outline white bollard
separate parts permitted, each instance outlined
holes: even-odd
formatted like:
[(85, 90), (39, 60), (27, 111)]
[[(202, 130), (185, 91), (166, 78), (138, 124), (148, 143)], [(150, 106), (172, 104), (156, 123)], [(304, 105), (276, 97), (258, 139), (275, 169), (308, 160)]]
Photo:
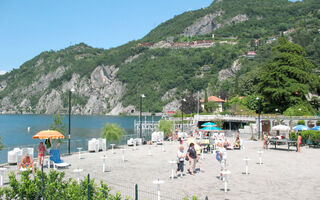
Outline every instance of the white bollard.
[(227, 188), (227, 181), (228, 183), (227, 179), (227, 175), (231, 174), (231, 171), (226, 170), (222, 170), (224, 171), (221, 171), (221, 175), (222, 173), (224, 177), (224, 192), (226, 193), (228, 189)]
[(157, 179), (159, 180), (152, 181), (154, 182), (152, 183), (157, 185), (157, 188), (158, 200), (161, 200), (160, 188), (160, 184), (163, 184), (164, 182), (164, 181)]
[(261, 166), (262, 162), (262, 157), (263, 151), (258, 151), (259, 157), (259, 163)]
[(151, 150), (151, 145), (149, 145), (148, 150), (148, 155), (151, 156), (152, 155)]
[(247, 158), (246, 158), (242, 160), (246, 161), (245, 162), (246, 167), (246, 171), (245, 172), (247, 176), (249, 174), (248, 169), (248, 161), (251, 159)]
[(114, 154), (114, 148), (115, 144), (110, 144), (112, 148), (112, 154)]

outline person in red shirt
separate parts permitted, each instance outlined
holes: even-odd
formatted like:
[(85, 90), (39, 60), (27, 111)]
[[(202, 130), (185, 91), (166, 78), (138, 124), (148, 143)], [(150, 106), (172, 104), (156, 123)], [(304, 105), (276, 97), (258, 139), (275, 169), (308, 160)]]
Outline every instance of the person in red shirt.
[(297, 152), (300, 152), (301, 141), (302, 137), (301, 138), (301, 133), (299, 133), (297, 139)]
[(38, 147), (38, 155), (39, 163), (42, 167), (44, 161), (45, 149), (45, 145), (44, 147), (43, 142), (40, 142), (40, 145)]

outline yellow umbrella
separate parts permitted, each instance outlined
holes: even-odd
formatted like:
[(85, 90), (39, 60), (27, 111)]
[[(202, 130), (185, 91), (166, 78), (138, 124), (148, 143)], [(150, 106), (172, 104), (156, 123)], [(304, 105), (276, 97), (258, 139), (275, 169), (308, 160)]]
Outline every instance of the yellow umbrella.
[(46, 131), (41, 131), (34, 135), (33, 138), (34, 139), (50, 139), (48, 138), (53, 139), (63, 139), (64, 137), (64, 135), (57, 131), (53, 130), (44, 130)]

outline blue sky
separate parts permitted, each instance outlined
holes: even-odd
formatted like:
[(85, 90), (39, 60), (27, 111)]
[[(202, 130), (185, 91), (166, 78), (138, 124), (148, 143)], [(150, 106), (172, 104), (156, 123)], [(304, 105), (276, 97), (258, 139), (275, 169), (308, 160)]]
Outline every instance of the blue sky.
[(50, 50), (57, 50), (65, 48), (71, 44), (76, 44), (82, 42), (94, 47), (105, 48), (115, 47), (135, 39), (140, 39), (156, 26), (169, 19), (188, 10), (193, 10), (208, 6), (213, 0), (105, 0), (0, 0), (0, 73), (4, 71), (9, 71), (13, 68), (17, 68), (26, 61), (34, 57), (43, 51)]

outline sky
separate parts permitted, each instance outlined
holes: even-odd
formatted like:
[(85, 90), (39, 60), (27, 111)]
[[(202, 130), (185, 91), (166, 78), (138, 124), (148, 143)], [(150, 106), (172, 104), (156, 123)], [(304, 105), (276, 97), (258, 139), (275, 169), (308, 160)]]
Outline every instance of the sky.
[(69, 46), (83, 42), (91, 46), (106, 49), (127, 43), (128, 41), (140, 39), (158, 25), (175, 16), (189, 10), (194, 10), (209, 6), (213, 0), (105, 0), (0, 0), (0, 74), (2, 74), (16, 68), (44, 51), (64, 49)]

